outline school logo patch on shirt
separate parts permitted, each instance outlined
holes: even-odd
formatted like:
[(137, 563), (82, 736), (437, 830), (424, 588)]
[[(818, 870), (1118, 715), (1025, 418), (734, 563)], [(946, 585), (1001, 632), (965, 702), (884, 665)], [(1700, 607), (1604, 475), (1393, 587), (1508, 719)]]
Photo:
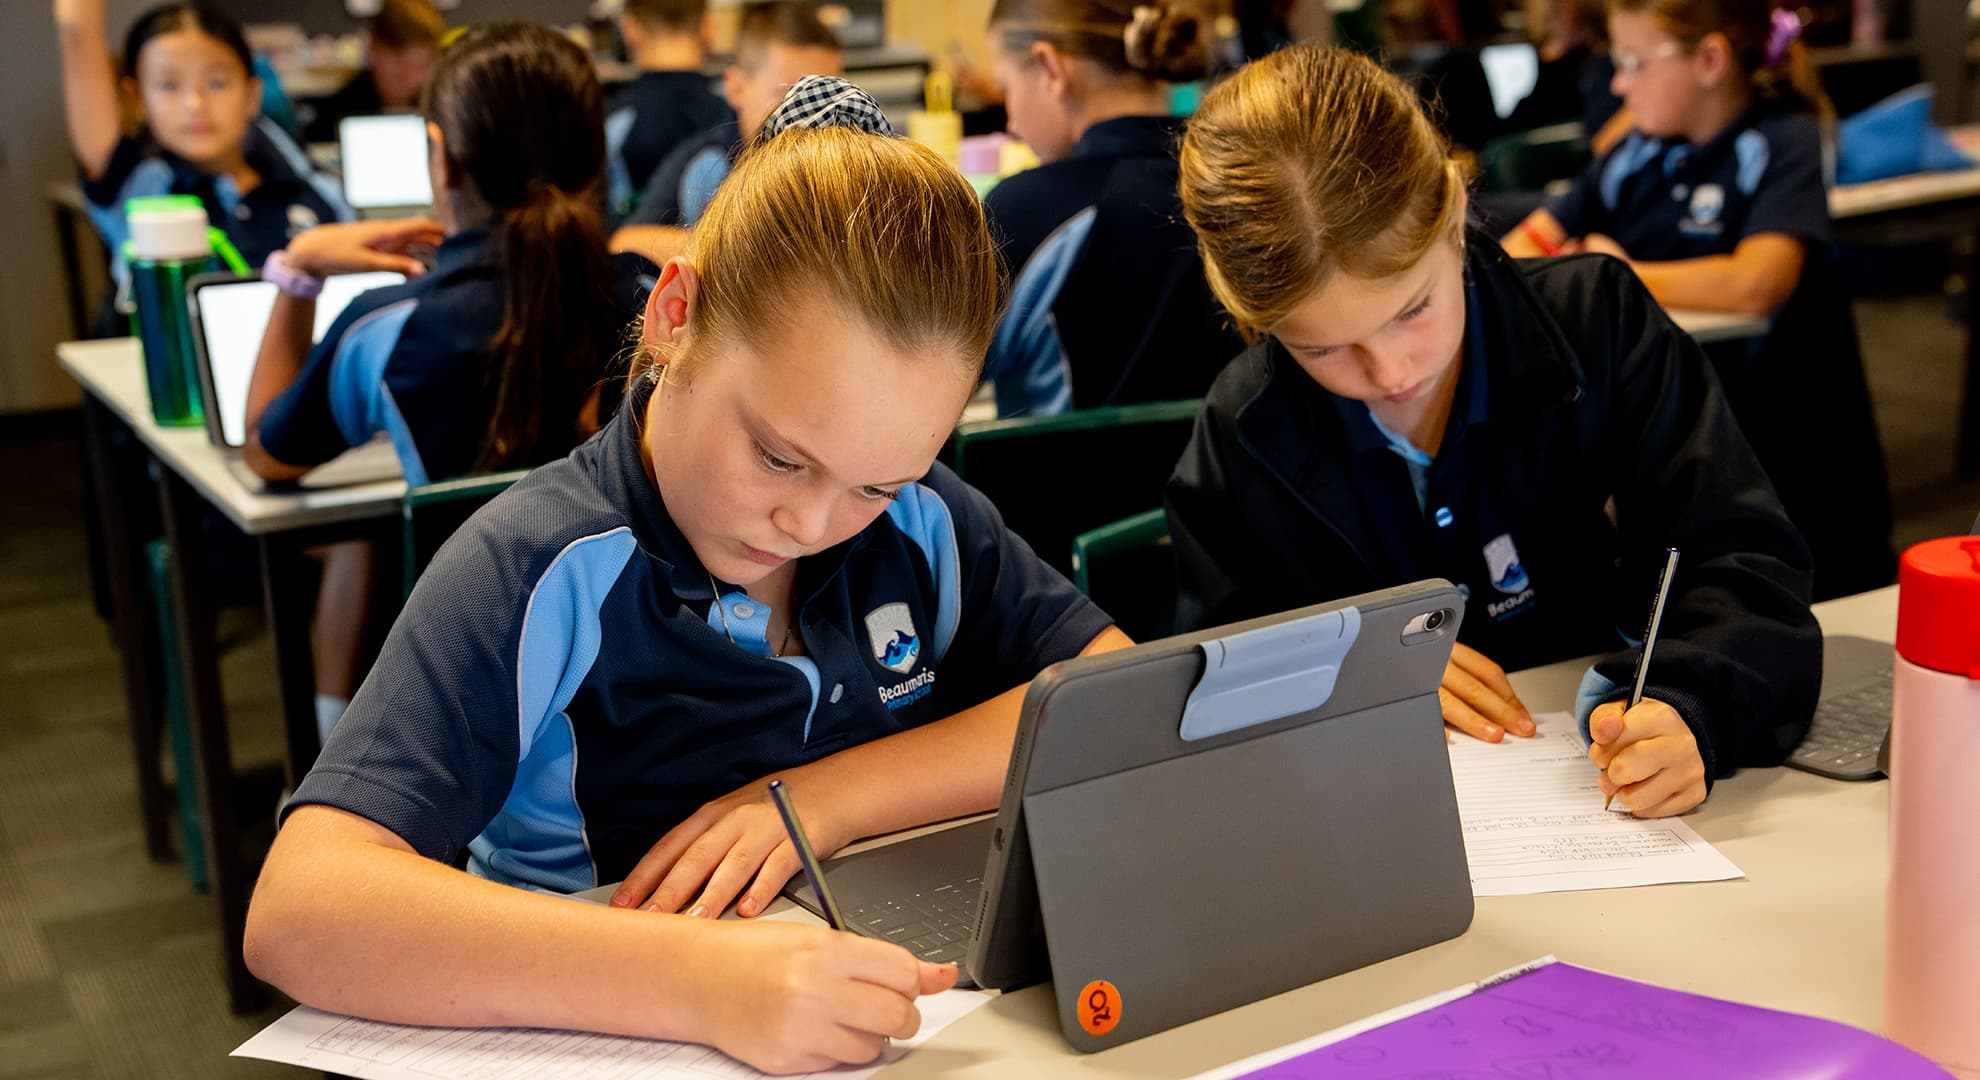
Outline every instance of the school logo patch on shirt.
[(288, 238), (293, 239), (302, 233), (320, 224), (320, 218), (311, 207), (300, 204), (292, 204), (287, 208), (288, 230)]
[(904, 674), (913, 668), (919, 657), (920, 645), (907, 604), (898, 602), (883, 605), (872, 610), (864, 617), (873, 657), (888, 669)]
[(1697, 186), (1690, 194), (1687, 216), (1680, 225), (1681, 232), (1718, 234), (1722, 227), (1722, 218), (1725, 201), (1725, 191), (1721, 185), (1714, 183), (1705, 183)]
[(1484, 546), (1483, 552), (1493, 585), (1501, 592), (1507, 594), (1516, 594), (1528, 588), (1528, 577), (1521, 563), (1514, 543), (1509, 534), (1502, 534)]

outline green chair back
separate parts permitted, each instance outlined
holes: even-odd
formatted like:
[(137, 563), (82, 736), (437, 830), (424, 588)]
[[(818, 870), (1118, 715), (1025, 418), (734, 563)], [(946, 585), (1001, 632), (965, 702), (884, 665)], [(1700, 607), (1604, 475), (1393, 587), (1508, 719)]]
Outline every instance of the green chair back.
[(945, 450), (946, 463), (996, 505), (1007, 525), (1049, 563), (1070, 576), (1070, 547), (1076, 535), (1160, 504), (1167, 481), (1190, 438), (1201, 403), (1195, 399), (1080, 410), (1048, 417), (995, 420), (959, 425)]
[(1579, 122), (1567, 122), (1500, 137), (1489, 141), (1479, 153), (1482, 189), (1489, 192), (1538, 191), (1555, 181), (1577, 177), (1591, 160)]
[(409, 596), (417, 579), (446, 540), (475, 512), (526, 474), (528, 470), (519, 469), (454, 479), (408, 489), (402, 500), (403, 541), (403, 595)]
[(1137, 641), (1157, 640), (1175, 633), (1176, 572), (1165, 512), (1158, 508), (1090, 530), (1073, 538), (1071, 558), (1075, 586), (1108, 613), (1123, 631)]

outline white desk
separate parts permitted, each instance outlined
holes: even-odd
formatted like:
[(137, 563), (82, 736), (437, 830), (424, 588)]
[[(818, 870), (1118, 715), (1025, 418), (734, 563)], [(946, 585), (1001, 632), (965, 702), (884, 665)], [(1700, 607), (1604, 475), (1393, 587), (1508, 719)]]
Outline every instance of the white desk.
[(140, 345), (134, 338), (62, 343), (56, 347), (61, 366), (92, 396), (111, 409), (162, 465), (174, 472), (246, 534), (253, 536), (397, 514), (406, 486), (402, 478), (351, 486), (276, 492), (252, 492), (229, 467), (227, 453), (212, 444), (204, 427), (162, 427), (152, 419)]
[(1764, 335), (1769, 327), (1769, 320), (1762, 316), (1688, 309), (1667, 309), (1667, 313), (1674, 323), (1702, 345), (1714, 342), (1749, 339)]
[[(1747, 880), (1478, 899), (1474, 924), (1462, 937), (1094, 1055), (1077, 1055), (1062, 1040), (1050, 986), (1037, 986), (997, 998), (881, 1074), (884, 1080), (930, 1077), (1183, 1077), (1270, 1049), (1549, 953), (1571, 962), (1687, 991), (1835, 1019), (1874, 1030), (1880, 1021), (1887, 803), (1886, 782), (1844, 783), (1783, 768), (1746, 771), (1718, 784), (1705, 805), (1686, 820), (1746, 872)], [(1895, 588), (1817, 606), (1825, 631), (1890, 640), (1895, 632)], [(1573, 661), (1512, 676), (1524, 700), (1540, 707), (1562, 707), (1570, 700), (1584, 663)]]
[[(379, 532), (397, 518), (405, 485), (401, 479), (345, 487), (270, 493), (252, 492), (228, 466), (228, 454), (210, 443), (204, 427), (160, 427), (151, 417), (139, 343), (125, 339), (59, 345), (59, 361), (84, 389), (87, 441), (113, 624), (121, 657), (147, 847), (155, 859), (170, 855), (158, 758), (164, 661), (151, 605), (144, 548), (152, 538), (141, 508), (155, 499), (171, 552), (172, 618), (179, 647), (177, 660), (195, 754), (201, 824), (220, 924), (222, 958), (235, 1011), (251, 1011), (265, 999), (265, 991), (246, 969), (240, 950), (250, 881), (241, 859), (232, 759), (214, 635), (214, 603), (204, 579), (206, 548), (199, 523), (201, 505), (213, 506), (259, 544), (264, 605), (276, 660), (291, 786), (313, 762), (317, 749), (309, 620), (315, 602), (302, 552), (309, 545)], [(155, 484), (132, 483), (128, 464), (136, 454), (148, 459)]]

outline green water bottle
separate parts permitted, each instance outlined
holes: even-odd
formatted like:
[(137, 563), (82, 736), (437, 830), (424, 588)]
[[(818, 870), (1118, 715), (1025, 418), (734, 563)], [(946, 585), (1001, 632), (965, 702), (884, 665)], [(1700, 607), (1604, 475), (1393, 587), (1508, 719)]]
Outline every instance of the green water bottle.
[(236, 273), (249, 273), (244, 261), (221, 231), (210, 226), (203, 202), (194, 195), (171, 195), (131, 198), (125, 205), (130, 237), (123, 249), (130, 275), (133, 333), (142, 343), (149, 396), (154, 419), (162, 426), (196, 426), (203, 422), (187, 282), (196, 275), (219, 270), (222, 258)]

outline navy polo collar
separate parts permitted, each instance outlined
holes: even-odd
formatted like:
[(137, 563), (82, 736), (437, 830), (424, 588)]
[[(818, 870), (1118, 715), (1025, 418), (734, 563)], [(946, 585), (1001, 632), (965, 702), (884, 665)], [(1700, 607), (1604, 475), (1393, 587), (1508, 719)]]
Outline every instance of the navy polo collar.
[[(243, 145), (243, 158), (260, 178), (257, 188), (242, 198), (258, 198), (264, 187), (271, 192), (286, 192), (307, 185), (307, 178), (297, 172), (257, 121), (250, 126)], [(216, 183), (215, 177), (153, 141), (158, 153), (173, 171), (176, 191), (201, 191)]]
[(662, 565), (667, 586), (680, 599), (713, 599), (707, 573), (666, 510), (659, 491), (646, 472), (641, 457), (645, 413), (653, 384), (642, 381), (626, 398), (617, 413), (590, 445), (597, 449), (596, 481), (607, 499), (622, 510), (644, 552)]
[(1074, 158), (1168, 156), (1173, 154), (1182, 129), (1181, 123), (1175, 117), (1142, 115), (1118, 117), (1092, 124), (1078, 139), (1069, 156)]
[(486, 229), (478, 227), (461, 231), (445, 238), (435, 251), (435, 264), (429, 276), (436, 280), (462, 271), (494, 266), (493, 238)]

